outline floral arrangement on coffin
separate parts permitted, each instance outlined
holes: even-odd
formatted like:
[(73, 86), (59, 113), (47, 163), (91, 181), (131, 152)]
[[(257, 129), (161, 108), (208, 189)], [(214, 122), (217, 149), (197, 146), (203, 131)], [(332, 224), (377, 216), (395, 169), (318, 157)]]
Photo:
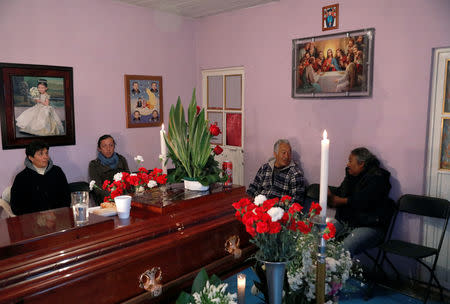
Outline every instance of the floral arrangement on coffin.
[(168, 134), (164, 136), (168, 149), (168, 154), (176, 168), (173, 173), (169, 174), (168, 179), (169, 183), (180, 182), (184, 179), (197, 181), (204, 185), (209, 185), (216, 182), (224, 182), (227, 178), (223, 171), (219, 168), (219, 164), (213, 157), (223, 152), (222, 148), (219, 145), (212, 149), (210, 143), (212, 137), (217, 136), (221, 133), (220, 129), (217, 125), (209, 124), (205, 117), (205, 111), (196, 105), (195, 88), (187, 112), (188, 120), (186, 123), (184, 109), (181, 103), (180, 97), (178, 97), (176, 106), (172, 105), (169, 114), (169, 121)]
[[(268, 199), (262, 195), (258, 195), (253, 202), (246, 198), (232, 204), (236, 211), (235, 217), (244, 224), (248, 233), (252, 236), (251, 242), (255, 244), (259, 249), (256, 255), (256, 259), (260, 261), (273, 262), (288, 262), (294, 259), (297, 254), (296, 247), (299, 233), (308, 234), (311, 230), (313, 226), (311, 220), (315, 215), (320, 214), (321, 208), (319, 204), (313, 203), (308, 213), (308, 218), (304, 219), (301, 211), (303, 208), (300, 204), (291, 202), (292, 198), (286, 195), (280, 199), (278, 198)], [(324, 232), (327, 238), (334, 237), (332, 223)]]
[[(93, 179), (90, 183), (90, 191), (94, 188), (105, 190), (110, 193), (107, 197), (106, 195), (102, 207), (110, 207), (114, 202), (114, 198), (121, 195), (143, 192), (147, 189), (150, 189), (159, 185), (163, 185), (167, 183), (167, 178), (166, 174), (163, 174), (161, 169), (155, 167), (150, 173), (145, 167), (140, 167), (137, 173), (120, 172), (115, 174), (113, 178), (113, 181), (105, 180), (101, 188), (97, 185)], [(143, 160), (142, 156), (139, 155), (134, 158), (139, 165)]]
[[(287, 269), (288, 289), (286, 299), (286, 303), (312, 304), (316, 302), (315, 283), (316, 285), (316, 270), (318, 243), (318, 232), (301, 235), (297, 241), (297, 245), (296, 250), (298, 253), (295, 258), (289, 265)], [(353, 263), (349, 252), (344, 249), (342, 242), (333, 240), (327, 243), (326, 250), (326, 267), (325, 290), (325, 300), (330, 302), (334, 301), (339, 292), (350, 277), (354, 277), (362, 279), (362, 270)]]
[(228, 284), (222, 282), (218, 277), (214, 275), (210, 278), (208, 278), (208, 275), (204, 268), (198, 274), (195, 279), (192, 286), (191, 294), (184, 292), (181, 293), (176, 302), (176, 304), (210, 304), (214, 303), (221, 304), (237, 304), (236, 298), (237, 298), (236, 292), (233, 294), (225, 292)]

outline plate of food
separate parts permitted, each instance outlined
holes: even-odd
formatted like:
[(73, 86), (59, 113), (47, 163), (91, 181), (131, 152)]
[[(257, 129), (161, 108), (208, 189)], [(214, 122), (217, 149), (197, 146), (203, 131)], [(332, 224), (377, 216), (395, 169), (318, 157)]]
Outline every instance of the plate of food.
[(93, 207), (88, 209), (89, 212), (97, 215), (104, 216), (113, 216), (117, 214), (117, 210), (116, 210), (115, 206), (107, 206), (103, 207), (99, 206), (97, 207)]

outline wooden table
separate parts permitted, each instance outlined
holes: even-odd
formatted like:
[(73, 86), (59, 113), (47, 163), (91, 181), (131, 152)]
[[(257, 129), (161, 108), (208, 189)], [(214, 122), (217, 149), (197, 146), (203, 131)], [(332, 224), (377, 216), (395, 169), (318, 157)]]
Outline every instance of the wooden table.
[[(117, 303), (126, 301), (130, 303), (164, 303), (173, 301), (182, 289), (188, 287), (199, 270), (203, 267), (210, 273), (226, 276), (242, 268), (246, 260), (254, 251), (243, 225), (234, 218), (234, 210), (231, 204), (245, 196), (245, 188), (240, 186), (225, 189), (213, 187), (208, 193), (189, 192), (176, 185), (162, 189), (152, 190), (142, 196), (134, 196), (129, 219), (124, 220), (117, 217), (99, 217), (91, 213), (88, 224), (78, 227), (73, 224), (73, 217), (70, 208), (65, 208), (25, 215), (0, 221), (0, 303)], [(160, 269), (161, 276), (162, 294), (158, 296), (139, 287), (139, 280), (142, 274), (151, 269)], [(238, 257), (225, 251), (225, 244), (232, 237), (239, 238), (242, 255)]]

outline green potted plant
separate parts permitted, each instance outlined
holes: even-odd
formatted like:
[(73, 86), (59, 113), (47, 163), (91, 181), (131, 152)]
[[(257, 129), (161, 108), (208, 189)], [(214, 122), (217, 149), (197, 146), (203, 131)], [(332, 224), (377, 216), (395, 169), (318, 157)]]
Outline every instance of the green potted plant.
[(171, 183), (185, 181), (185, 187), (191, 190), (199, 190), (203, 191), (208, 189), (210, 184), (217, 182), (222, 182), (226, 181), (226, 174), (219, 168), (219, 164), (214, 158), (215, 154), (220, 154), (222, 149), (212, 149), (210, 142), (212, 137), (222, 133), (217, 125), (210, 125), (208, 120), (205, 117), (205, 111), (197, 106), (195, 93), (194, 89), (187, 113), (187, 123), (185, 119), (184, 109), (181, 103), (180, 97), (178, 97), (176, 106), (172, 105), (169, 114), (169, 122), (168, 133), (164, 136), (168, 149), (168, 155), (175, 166), (175, 170), (168, 175), (168, 182)]

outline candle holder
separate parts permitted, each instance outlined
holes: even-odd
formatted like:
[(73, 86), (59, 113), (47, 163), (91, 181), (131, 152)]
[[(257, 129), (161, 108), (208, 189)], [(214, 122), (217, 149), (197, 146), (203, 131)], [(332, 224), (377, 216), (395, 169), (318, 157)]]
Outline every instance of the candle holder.
[(237, 286), (238, 300), (238, 304), (245, 304), (245, 298), (246, 280), (246, 275), (242, 273), (239, 273), (237, 277)]
[(321, 236), (318, 243), (317, 263), (316, 272), (316, 304), (323, 304), (325, 301), (325, 289), (326, 267), (326, 241), (323, 236), (323, 232), (327, 226), (327, 220), (326, 216), (317, 216), (312, 219), (313, 224), (318, 227)]

